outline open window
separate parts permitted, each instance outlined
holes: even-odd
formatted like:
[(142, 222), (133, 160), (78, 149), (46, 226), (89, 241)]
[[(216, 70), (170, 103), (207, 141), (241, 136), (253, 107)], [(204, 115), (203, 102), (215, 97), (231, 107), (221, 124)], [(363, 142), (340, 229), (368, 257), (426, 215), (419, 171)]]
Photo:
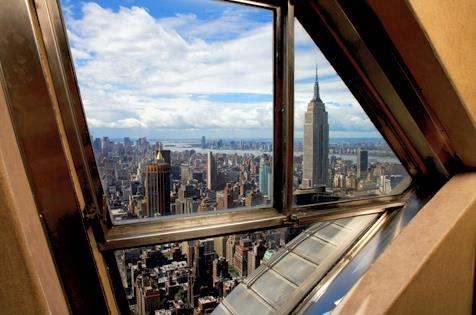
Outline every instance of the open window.
[(294, 156), (293, 193), (295, 205), (301, 206), (310, 204), (368, 198), (401, 193), (409, 184), (410, 177), (386, 141), (375, 127), (358, 102), (327, 60), (306, 31), (296, 18), (295, 23), (295, 47), (294, 51), (295, 61), (294, 111), (295, 115), (294, 126)]
[(248, 207), (270, 207), (272, 202), (273, 108), (273, 10), (234, 3), (202, 1), (158, 1), (153, 4), (120, 2), (116, 4), (74, 1), (62, 3), (70, 46), (99, 174), (106, 201), (113, 223), (138, 221), (170, 215), (182, 215)]

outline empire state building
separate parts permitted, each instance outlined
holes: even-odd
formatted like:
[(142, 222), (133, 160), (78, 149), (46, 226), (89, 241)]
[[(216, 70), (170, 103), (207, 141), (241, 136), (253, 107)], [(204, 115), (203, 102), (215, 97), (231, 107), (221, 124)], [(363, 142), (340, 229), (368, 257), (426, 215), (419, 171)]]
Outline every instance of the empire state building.
[(305, 114), (304, 124), (303, 163), (303, 173), (302, 188), (311, 188), (327, 185), (328, 173), (329, 131), (328, 118), (328, 113), (326, 112), (325, 105), (320, 98), (317, 71), (316, 66), (316, 78), (314, 88), (314, 94), (312, 99), (308, 104), (307, 110)]

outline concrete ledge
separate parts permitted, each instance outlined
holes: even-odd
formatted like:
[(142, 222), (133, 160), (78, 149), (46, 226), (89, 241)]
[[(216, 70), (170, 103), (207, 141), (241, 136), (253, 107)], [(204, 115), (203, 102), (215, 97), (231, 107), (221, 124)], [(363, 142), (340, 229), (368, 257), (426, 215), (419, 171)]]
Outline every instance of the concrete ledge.
[(432, 198), (354, 287), (338, 306), (333, 314), (472, 314), (475, 275), (476, 239), (476, 172), (456, 175)]

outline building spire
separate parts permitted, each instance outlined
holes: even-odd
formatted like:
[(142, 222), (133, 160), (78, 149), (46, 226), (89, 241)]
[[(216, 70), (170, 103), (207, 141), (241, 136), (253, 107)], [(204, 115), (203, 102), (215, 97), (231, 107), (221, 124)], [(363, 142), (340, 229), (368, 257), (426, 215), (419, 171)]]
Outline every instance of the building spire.
[(160, 148), (158, 151), (157, 149), (157, 154), (156, 158), (157, 162), (163, 162), (164, 160), (164, 159), (161, 153), (161, 152)]
[(318, 74), (317, 61), (316, 64), (316, 75), (315, 79), (314, 90), (313, 101), (317, 101), (322, 102), (322, 101), (320, 97), (319, 88), (318, 78)]
[(160, 141), (158, 144), (159, 149), (158, 147), (156, 158), (157, 163), (165, 163), (165, 160), (162, 154), (162, 144)]

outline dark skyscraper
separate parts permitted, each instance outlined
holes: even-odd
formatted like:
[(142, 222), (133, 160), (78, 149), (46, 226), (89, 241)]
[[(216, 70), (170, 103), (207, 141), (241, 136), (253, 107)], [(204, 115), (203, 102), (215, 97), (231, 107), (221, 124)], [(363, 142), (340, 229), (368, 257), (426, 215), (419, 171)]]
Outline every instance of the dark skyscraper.
[(357, 167), (356, 174), (357, 178), (361, 179), (365, 179), (367, 177), (368, 163), (368, 152), (367, 150), (363, 150), (359, 147), (357, 150)]
[(158, 214), (163, 215), (167, 215), (170, 211), (170, 165), (166, 162), (159, 148), (155, 163), (147, 164), (145, 175), (145, 189), (147, 205), (147, 216), (153, 216)]
[(308, 103), (308, 107), (305, 113), (303, 143), (303, 173), (302, 188), (309, 188), (327, 185), (328, 173), (329, 130), (328, 119), (328, 113), (326, 112), (325, 105), (320, 98), (317, 71), (316, 66), (316, 78), (314, 88), (314, 94), (312, 100)]
[(204, 149), (206, 148), (206, 140), (205, 136), (202, 136), (201, 141), (201, 148)]
[(212, 152), (208, 152), (207, 169), (207, 188), (210, 190), (216, 190), (217, 188), (217, 171), (216, 162)]
[(233, 197), (233, 192), (232, 187), (230, 183), (227, 183), (224, 189), (223, 193), (224, 197), (224, 202), (223, 200), (224, 205), (224, 209), (227, 209), (234, 208)]
[(97, 138), (96, 138), (93, 143), (93, 147), (95, 154), (100, 154), (101, 152), (101, 139)]

